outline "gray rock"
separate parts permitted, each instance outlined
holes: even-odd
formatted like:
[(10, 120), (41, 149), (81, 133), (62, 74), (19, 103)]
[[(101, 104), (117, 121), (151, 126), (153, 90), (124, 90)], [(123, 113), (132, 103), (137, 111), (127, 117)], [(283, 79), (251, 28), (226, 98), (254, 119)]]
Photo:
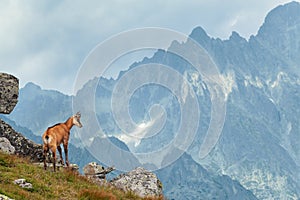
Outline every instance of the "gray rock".
[(14, 200), (2, 194), (0, 194), (0, 200)]
[(4, 137), (0, 137), (0, 151), (1, 151), (8, 154), (14, 154), (15, 152), (15, 148), (13, 147), (8, 139)]
[(32, 189), (33, 187), (31, 183), (26, 182), (26, 179), (18, 179), (14, 181), (14, 184), (16, 184), (23, 188), (28, 189)]
[(19, 184), (24, 184), (26, 181), (26, 179), (16, 179), (15, 181), (14, 179), (14, 184), (21, 185)]
[(9, 74), (4, 73), (0, 73), (0, 113), (7, 114), (9, 114), (14, 108), (18, 101), (19, 87), (19, 80), (15, 77)]
[(139, 167), (125, 174), (121, 174), (116, 178), (111, 181), (111, 184), (118, 188), (123, 190), (126, 191), (131, 191), (142, 197), (153, 197), (162, 196), (162, 184), (155, 174), (141, 167)]

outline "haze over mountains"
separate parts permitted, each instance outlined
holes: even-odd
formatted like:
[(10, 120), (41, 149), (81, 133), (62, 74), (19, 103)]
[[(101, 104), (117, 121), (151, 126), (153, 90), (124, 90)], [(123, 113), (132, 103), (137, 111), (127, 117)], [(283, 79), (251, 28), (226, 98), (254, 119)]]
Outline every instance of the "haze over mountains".
[[(195, 137), (186, 152), (180, 152), (181, 157), (174, 162), (156, 172), (163, 183), (166, 196), (170, 199), (195, 199), (199, 198), (220, 199), (300, 199), (300, 106), (300, 5), (297, 1), (291, 3), (275, 8), (267, 15), (263, 24), (256, 35), (251, 37), (248, 41), (234, 31), (228, 40), (222, 40), (209, 37), (201, 27), (195, 28), (189, 36), (196, 41), (207, 51), (219, 68), (224, 82), (222, 90), (226, 92), (226, 102), (227, 108), (225, 122), (220, 139), (215, 147), (209, 155), (203, 159), (199, 157), (199, 150), (209, 125), (211, 110), (211, 103), (210, 92), (202, 78), (186, 61), (168, 51), (158, 50), (152, 58), (146, 58), (141, 62), (133, 64), (130, 69), (149, 63), (157, 63), (169, 66), (187, 79), (196, 93), (201, 112), (201, 118), (199, 122), (199, 128)], [(164, 107), (166, 114), (166, 119), (164, 127), (157, 135), (137, 140), (126, 139), (115, 121), (111, 106), (112, 89), (126, 72), (122, 72), (117, 80), (101, 78), (89, 81), (77, 94), (76, 99), (83, 103), (88, 90), (95, 90), (95, 110), (91, 109), (91, 105), (81, 104), (81, 112), (86, 123), (91, 120), (90, 116), (95, 112), (102, 129), (96, 138), (94, 131), (91, 127), (85, 127), (84, 133), (73, 130), (73, 137), (71, 141), (76, 147), (90, 146), (90, 152), (84, 153), (83, 161), (87, 154), (92, 153), (91, 157), (102, 148), (98, 157), (108, 160), (113, 164), (114, 160), (122, 161), (130, 155), (130, 162), (125, 163), (130, 167), (141, 165), (156, 169), (151, 163), (141, 163), (134, 155), (140, 153), (152, 152), (165, 147), (173, 140), (180, 123), (180, 105), (172, 93), (165, 88), (155, 85), (146, 85), (135, 91), (130, 101), (129, 108), (132, 119), (140, 126), (141, 130), (145, 130), (150, 119), (149, 112), (152, 106), (158, 104)], [(7, 117), (18, 125), (28, 128), (36, 135), (40, 136), (47, 127), (61, 121), (65, 121), (72, 113), (72, 97), (56, 91), (42, 90), (39, 86), (29, 83), (20, 90), (19, 102), (13, 112)], [(184, 44), (174, 42), (170, 48), (183, 48)], [(124, 151), (115, 153), (111, 148), (111, 143)], [(167, 163), (170, 155), (161, 157), (159, 163)]]

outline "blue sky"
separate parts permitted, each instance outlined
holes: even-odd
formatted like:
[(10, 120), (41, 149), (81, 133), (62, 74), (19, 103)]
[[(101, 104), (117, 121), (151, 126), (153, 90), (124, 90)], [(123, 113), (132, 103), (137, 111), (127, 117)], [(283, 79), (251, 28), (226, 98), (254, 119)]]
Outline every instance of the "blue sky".
[(94, 47), (108, 38), (121, 32), (137, 28), (150, 27), (159, 27), (172, 29), (188, 35), (197, 25), (203, 27), (210, 37), (228, 39), (232, 31), (236, 31), (243, 37), (248, 39), (250, 35), (255, 35), (262, 24), (267, 13), (278, 5), (290, 2), (286, 0), (193, 0), (186, 1), (172, 0), (161, 1), (157, 0), (148, 1), (140, 0), (122, 0), (100, 1), (96, 0), (86, 1), (17, 1), (0, 1), (0, 71), (11, 73), (20, 79), (21, 88), (28, 82), (33, 82), (45, 89), (55, 89), (67, 94), (72, 94), (74, 82), (78, 71), (83, 61)]

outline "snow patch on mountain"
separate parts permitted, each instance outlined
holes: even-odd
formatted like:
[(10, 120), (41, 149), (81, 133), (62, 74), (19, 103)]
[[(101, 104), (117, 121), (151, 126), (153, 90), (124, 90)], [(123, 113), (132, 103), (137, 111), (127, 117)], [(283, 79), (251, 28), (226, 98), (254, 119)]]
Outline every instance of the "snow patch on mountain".
[(246, 87), (251, 85), (252, 86), (259, 88), (263, 88), (263, 84), (264, 85), (262, 80), (256, 76), (254, 78), (250, 76), (246, 75), (245, 77), (244, 84)]
[[(201, 79), (201, 77), (199, 73), (197, 72), (191, 72), (185, 71), (184, 74), (184, 78), (190, 83), (194, 90), (197, 96), (203, 96), (204, 94), (204, 90), (208, 89), (207, 88)], [(186, 98), (186, 95), (188, 94), (184, 92), (182, 96)], [(184, 89), (183, 91), (185, 91)]]
[(137, 124), (136, 125), (134, 130), (130, 132), (126, 132), (124, 129), (124, 132), (120, 134), (116, 135), (117, 138), (125, 143), (129, 148), (131, 152), (136, 152), (137, 147), (140, 145), (142, 139), (148, 138), (153, 136), (159, 132), (163, 127), (166, 121), (166, 115), (164, 109), (160, 110), (161, 107), (155, 105), (151, 107), (150, 111), (151, 119), (147, 121), (145, 120)]
[(208, 89), (207, 84), (216, 84), (221, 87), (216, 88), (214, 89), (221, 88), (222, 92), (221, 90), (220, 92), (224, 93), (225, 101), (227, 101), (229, 94), (232, 93), (233, 89), (237, 89), (237, 87), (235, 79), (235, 75), (234, 71), (231, 71), (226, 73), (213, 76), (207, 77), (207, 80), (212, 82), (207, 83), (201, 79), (200, 73), (196, 72), (189, 72), (185, 71), (184, 76), (190, 83), (193, 87), (197, 96), (202, 96), (204, 95), (204, 91)]
[(227, 101), (229, 94), (232, 93), (233, 89), (237, 89), (237, 87), (235, 79), (235, 73), (232, 71), (229, 72), (224, 74), (222, 74), (221, 73), (220, 78), (223, 84), (222, 87), (223, 92), (225, 95), (225, 101)]
[(286, 72), (284, 72), (280, 71), (277, 75), (275, 79), (275, 80), (268, 79), (266, 82), (266, 84), (270, 87), (268, 88), (274, 89), (280, 86), (280, 83), (284, 82), (289, 83), (293, 85), (300, 85), (300, 79), (297, 77), (292, 76), (294, 77), (289, 76)]
[[(238, 180), (239, 180), (242, 185), (247, 189), (253, 191), (254, 194), (260, 199), (270, 199), (271, 196), (275, 199), (298, 199), (296, 195), (287, 187), (288, 183), (288, 179), (286, 176), (278, 174), (273, 174), (266, 170), (256, 168), (252, 168), (251, 173), (248, 172), (242, 176), (240, 176)], [(264, 191), (263, 193), (260, 191)]]

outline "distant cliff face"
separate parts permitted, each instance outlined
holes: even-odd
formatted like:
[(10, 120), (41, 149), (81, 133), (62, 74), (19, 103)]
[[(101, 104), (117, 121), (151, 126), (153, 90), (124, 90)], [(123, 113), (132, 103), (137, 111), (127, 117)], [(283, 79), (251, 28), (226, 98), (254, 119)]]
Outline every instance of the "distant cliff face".
[[(209, 38), (201, 28), (195, 29), (191, 36), (201, 44), (207, 50), (219, 67), (222, 74), (233, 74), (234, 87), (228, 98), (226, 120), (220, 140), (211, 155), (204, 160), (197, 161), (206, 164), (207, 168), (214, 168), (211, 166), (218, 166), (218, 170), (234, 179), (239, 181), (244, 187), (250, 190), (260, 199), (283, 199), (290, 198), (298, 199), (300, 195), (298, 188), (300, 184), (299, 179), (300, 148), (299, 123), (300, 112), (299, 108), (300, 70), (300, 4), (295, 1), (273, 9), (267, 16), (257, 35), (251, 36), (248, 41), (241, 37), (237, 33), (233, 33), (229, 40), (224, 40)], [(197, 159), (196, 142), (192, 152), (193, 159)]]
[(40, 136), (44, 132), (47, 127), (51, 126), (56, 123), (60, 122), (64, 122), (68, 117), (72, 115), (72, 102), (71, 97), (56, 91), (47, 90), (43, 90), (38, 86), (32, 83), (27, 83), (25, 87), (20, 89), (19, 102), (15, 108), (14, 112), (10, 114), (9, 118), (14, 121), (18, 124), (24, 127), (28, 128), (36, 135)]
[(0, 113), (7, 114), (11, 113), (18, 101), (19, 85), (19, 80), (15, 77), (9, 74), (4, 73), (0, 73)]

